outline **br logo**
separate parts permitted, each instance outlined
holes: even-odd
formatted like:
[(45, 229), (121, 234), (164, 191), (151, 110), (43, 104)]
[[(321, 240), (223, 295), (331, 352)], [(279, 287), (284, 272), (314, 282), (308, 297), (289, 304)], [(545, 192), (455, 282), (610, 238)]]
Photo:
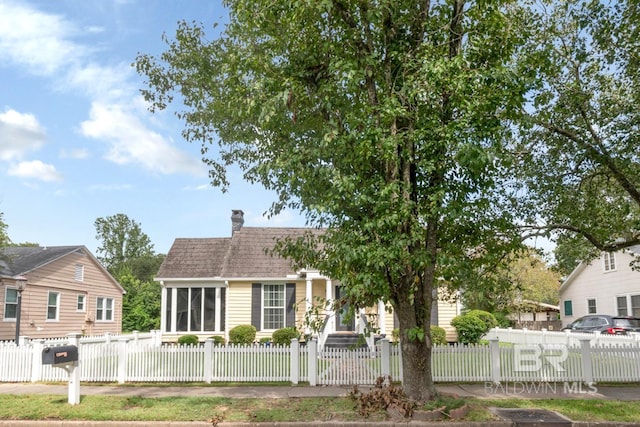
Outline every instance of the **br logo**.
[(568, 351), (566, 346), (561, 344), (514, 344), (514, 371), (519, 372), (535, 372), (541, 370), (545, 363), (552, 366), (558, 372), (566, 372), (563, 363), (568, 359)]

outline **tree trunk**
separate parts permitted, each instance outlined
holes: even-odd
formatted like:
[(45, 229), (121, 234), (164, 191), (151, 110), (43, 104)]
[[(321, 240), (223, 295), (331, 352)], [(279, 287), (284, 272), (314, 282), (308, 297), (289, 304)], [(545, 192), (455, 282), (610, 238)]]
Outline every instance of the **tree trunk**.
[[(407, 297), (398, 300), (395, 308), (399, 323), (401, 349), (402, 353), (403, 389), (409, 398), (417, 402), (424, 402), (435, 398), (436, 392), (432, 376), (431, 357), (432, 344), (430, 330), (430, 319), (431, 307), (423, 307), (421, 303), (417, 300), (412, 304)], [(409, 331), (417, 329), (423, 329), (425, 339), (409, 338)], [(426, 313), (419, 318), (416, 313)]]

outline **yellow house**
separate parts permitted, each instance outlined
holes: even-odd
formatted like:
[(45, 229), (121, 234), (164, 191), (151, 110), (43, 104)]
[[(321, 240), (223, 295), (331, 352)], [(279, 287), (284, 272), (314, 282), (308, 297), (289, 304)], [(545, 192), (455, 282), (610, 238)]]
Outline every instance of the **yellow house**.
[[(321, 344), (330, 336), (336, 334), (358, 334), (373, 330), (390, 338), (395, 325), (393, 313), (380, 302), (377, 306), (358, 309), (355, 317), (348, 320), (339, 312), (334, 311), (328, 306), (317, 307), (317, 301), (331, 302), (341, 299), (339, 282), (312, 269), (294, 271), (289, 260), (268, 253), (278, 238), (297, 238), (311, 230), (304, 228), (244, 227), (244, 213), (235, 209), (232, 213), (232, 236), (227, 238), (179, 238), (175, 240), (156, 277), (162, 288), (161, 330), (164, 341), (176, 341), (180, 335), (195, 334), (202, 340), (214, 335), (228, 336), (228, 331), (237, 325), (250, 324), (256, 327), (258, 339), (271, 336), (276, 329), (293, 326), (302, 332), (317, 335)], [(438, 304), (438, 319), (443, 319), (450, 330), (451, 309), (456, 304)], [(304, 314), (312, 312), (317, 316), (318, 328), (310, 328)]]

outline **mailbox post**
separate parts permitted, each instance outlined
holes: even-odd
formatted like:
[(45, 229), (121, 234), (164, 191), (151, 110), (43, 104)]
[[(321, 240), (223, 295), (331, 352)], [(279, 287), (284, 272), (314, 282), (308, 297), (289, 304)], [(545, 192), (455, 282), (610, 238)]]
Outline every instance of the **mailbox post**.
[(64, 345), (66, 346), (47, 347), (42, 350), (42, 364), (61, 368), (67, 371), (69, 380), (68, 395), (68, 403), (72, 405), (79, 404), (80, 400), (80, 372), (78, 368), (78, 347), (74, 345)]

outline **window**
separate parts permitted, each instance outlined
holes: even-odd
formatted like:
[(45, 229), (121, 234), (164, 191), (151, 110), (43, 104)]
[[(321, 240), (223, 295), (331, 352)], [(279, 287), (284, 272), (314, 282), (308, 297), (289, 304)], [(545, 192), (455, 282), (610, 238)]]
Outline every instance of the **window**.
[(11, 288), (6, 288), (5, 295), (5, 300), (4, 319), (11, 319), (15, 320), (17, 312), (17, 302), (18, 294), (17, 289)]
[(96, 303), (96, 321), (113, 321), (113, 308), (114, 302), (113, 298), (98, 297)]
[(604, 272), (613, 271), (616, 269), (615, 257), (615, 253), (611, 252), (605, 252), (604, 254), (603, 252)]
[(628, 314), (627, 297), (625, 296), (619, 296), (617, 297), (616, 298), (617, 310), (617, 314), (620, 316), (627, 316)]
[(640, 295), (631, 295), (631, 315), (635, 317), (640, 317)]
[(282, 284), (263, 284), (263, 328), (265, 330), (275, 330), (285, 327), (285, 286)]
[[(225, 293), (226, 289), (221, 287), (200, 287), (196, 288), (184, 288), (168, 289), (166, 295), (166, 322), (165, 324), (166, 332), (172, 332), (172, 322), (175, 320), (175, 327), (177, 332), (217, 332), (224, 331), (225, 324), (224, 319), (225, 313), (224, 309), (225, 301)], [(175, 315), (175, 319), (171, 317)]]
[(85, 302), (86, 296), (83, 294), (78, 294), (77, 297), (77, 303), (76, 310), (79, 312), (84, 312), (85, 310)]
[(597, 311), (596, 303), (596, 299), (587, 299), (587, 310), (588, 314), (595, 314)]
[(573, 315), (572, 310), (572, 301), (570, 300), (565, 300), (564, 303), (564, 312), (565, 316), (571, 316)]
[(76, 264), (75, 267), (75, 276), (74, 274), (75, 281), (79, 282), (83, 282), (84, 280), (84, 266), (81, 264)]
[(58, 320), (59, 310), (59, 302), (60, 292), (55, 292), (49, 291), (48, 295), (47, 314), (47, 320), (56, 321)]

